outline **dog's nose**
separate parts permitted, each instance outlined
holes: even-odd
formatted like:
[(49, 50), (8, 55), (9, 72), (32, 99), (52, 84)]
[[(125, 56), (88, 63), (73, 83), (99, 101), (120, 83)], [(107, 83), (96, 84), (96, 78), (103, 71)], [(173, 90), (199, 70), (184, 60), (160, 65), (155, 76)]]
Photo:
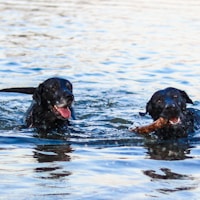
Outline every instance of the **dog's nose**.
[(165, 109), (175, 109), (176, 107), (177, 106), (173, 103), (169, 103), (165, 105)]
[(167, 104), (166, 104), (164, 109), (163, 112), (164, 113), (168, 116), (177, 115), (178, 114), (180, 110), (178, 106), (177, 108), (177, 105), (174, 103), (169, 103)]
[(74, 100), (74, 95), (68, 95), (67, 98), (72, 101)]
[(169, 102), (171, 103), (166, 103), (164, 108), (160, 116), (164, 117), (165, 118), (169, 119), (173, 117), (178, 116), (180, 111), (178, 107), (177, 107), (175, 103)]
[(74, 95), (72, 94), (66, 93), (62, 96), (64, 97), (61, 97), (61, 101), (68, 103), (66, 104), (71, 104), (74, 100)]

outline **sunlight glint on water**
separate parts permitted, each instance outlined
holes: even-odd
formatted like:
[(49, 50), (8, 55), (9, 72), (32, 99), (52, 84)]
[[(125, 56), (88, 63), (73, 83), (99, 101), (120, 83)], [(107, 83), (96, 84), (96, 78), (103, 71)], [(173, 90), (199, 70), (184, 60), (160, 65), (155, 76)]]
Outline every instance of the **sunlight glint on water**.
[(179, 88), (186, 91), (195, 103), (193, 107), (199, 109), (199, 74), (200, 32), (199, 17), (200, 4), (198, 1), (164, 0), (139, 1), (135, 0), (101, 1), (68, 1), (62, 0), (54, 1), (46, 0), (34, 1), (19, 0), (17, 1), (10, 0), (0, 3), (0, 88), (36, 86), (47, 78), (54, 76), (59, 76), (69, 79), (74, 85), (76, 120), (71, 122), (70, 132), (63, 136), (57, 135), (51, 135), (47, 138), (39, 138), (35, 130), (22, 128), (22, 118), (31, 102), (31, 96), (11, 93), (12, 94), (0, 93), (0, 157), (1, 199), (88, 199), (179, 199), (200, 199), (199, 186), (200, 182), (199, 169), (199, 130), (190, 141), (167, 142), (161, 143), (155, 140), (142, 137), (129, 132), (128, 129), (133, 123), (142, 125), (152, 121), (149, 116), (142, 117), (137, 113), (145, 111), (146, 102), (156, 90), (171, 86)]

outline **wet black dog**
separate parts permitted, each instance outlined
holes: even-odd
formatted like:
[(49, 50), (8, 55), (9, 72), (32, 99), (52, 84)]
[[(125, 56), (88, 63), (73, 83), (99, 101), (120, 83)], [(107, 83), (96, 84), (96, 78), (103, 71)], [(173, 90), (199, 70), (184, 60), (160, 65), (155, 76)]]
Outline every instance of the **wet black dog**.
[(146, 113), (149, 113), (151, 117), (152, 117), (154, 121), (158, 119), (160, 117), (162, 117), (168, 120), (168, 124), (164, 127), (160, 129), (155, 132), (158, 136), (164, 139), (171, 138), (187, 137), (188, 133), (195, 131), (194, 130), (194, 116), (193, 109), (187, 108), (186, 109), (186, 104), (189, 103), (189, 104), (193, 104), (193, 102), (186, 93), (187, 92), (174, 88), (171, 87), (155, 92), (149, 101), (146, 106)]
[(0, 90), (0, 92), (13, 92), (29, 94), (33, 94), (33, 101), (31, 105), (26, 114), (25, 122), (28, 127), (32, 127), (36, 128), (41, 131), (46, 131), (68, 125), (68, 119), (72, 116), (74, 119), (74, 114), (72, 106), (74, 99), (72, 84), (67, 80), (60, 78), (50, 78), (42, 83), (36, 88), (32, 87), (26, 88), (12, 88), (4, 89)]

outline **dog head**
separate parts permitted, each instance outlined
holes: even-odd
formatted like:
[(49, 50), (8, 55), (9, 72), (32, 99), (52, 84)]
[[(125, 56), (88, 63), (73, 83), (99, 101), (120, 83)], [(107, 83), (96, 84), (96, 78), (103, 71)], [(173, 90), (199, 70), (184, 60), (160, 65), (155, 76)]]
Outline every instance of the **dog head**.
[(189, 97), (186, 93), (187, 92), (174, 88), (171, 87), (155, 92), (149, 101), (146, 106), (146, 113), (149, 113), (153, 119), (153, 120), (157, 120), (160, 116), (168, 120), (170, 125), (176, 125), (181, 123), (185, 120), (186, 106), (187, 103), (193, 104), (192, 100)]
[(33, 98), (36, 104), (37, 104), (47, 111), (48, 109), (48, 112), (52, 112), (56, 117), (57, 118), (62, 119), (66, 119), (70, 118), (73, 113), (72, 112), (72, 104), (74, 100), (74, 96), (72, 92), (73, 88), (72, 89), (72, 84), (67, 80), (59, 78), (50, 78), (45, 81), (38, 86), (35, 90), (34, 95), (33, 93)]

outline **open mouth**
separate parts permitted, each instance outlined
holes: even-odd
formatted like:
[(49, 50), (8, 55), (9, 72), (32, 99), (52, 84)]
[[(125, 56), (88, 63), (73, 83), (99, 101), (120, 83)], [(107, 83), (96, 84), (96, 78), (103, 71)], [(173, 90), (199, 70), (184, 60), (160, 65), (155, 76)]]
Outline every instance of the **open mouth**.
[(69, 107), (62, 107), (54, 105), (53, 109), (55, 113), (61, 116), (62, 118), (67, 119), (71, 117), (71, 111)]
[(174, 117), (169, 119), (169, 123), (172, 125), (176, 125), (181, 123), (181, 121), (180, 117)]

